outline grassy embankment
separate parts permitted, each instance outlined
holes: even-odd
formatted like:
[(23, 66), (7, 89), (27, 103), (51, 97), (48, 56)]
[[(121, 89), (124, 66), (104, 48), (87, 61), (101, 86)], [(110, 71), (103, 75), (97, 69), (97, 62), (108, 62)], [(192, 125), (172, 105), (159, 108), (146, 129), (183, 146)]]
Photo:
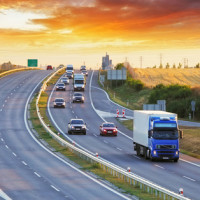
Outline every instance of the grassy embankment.
[[(30, 119), (32, 122), (33, 128), (38, 134), (37, 138), (46, 141), (50, 147), (54, 149), (55, 150), (52, 151), (61, 153), (66, 156), (66, 157), (79, 165), (81, 170), (91, 172), (99, 176), (99, 179), (104, 179), (108, 181), (122, 190), (122, 192), (130, 194), (138, 197), (141, 199), (147, 200), (152, 199), (156, 199), (156, 198), (149, 194), (141, 190), (140, 190), (139, 186), (136, 186), (130, 185), (117, 177), (112, 176), (111, 174), (107, 172), (102, 170), (98, 164), (92, 164), (82, 159), (78, 156), (70, 151), (69, 149), (62, 146), (49, 135), (41, 125), (37, 115), (36, 108), (35, 103), (36, 105), (36, 96), (35, 96), (31, 103), (30, 110)], [(49, 124), (50, 128), (56, 133), (56, 130), (51, 123), (46, 114), (46, 109), (47, 105), (48, 95), (46, 92), (43, 92), (41, 96), (40, 103), (39, 101), (40, 112), (46, 124)], [(55, 83), (62, 73), (61, 73), (57, 75), (48, 83), (49, 87), (50, 85)]]
[[(132, 88), (127, 86), (127, 84), (116, 87), (115, 88), (109, 87), (109, 84), (105, 84), (104, 88), (107, 92), (112, 100), (117, 103), (124, 106), (134, 110), (138, 109), (142, 109), (142, 104), (147, 103), (148, 103), (152, 90), (151, 88), (146, 88), (140, 91), (136, 91), (136, 90)], [(180, 150), (181, 152), (194, 157), (199, 158), (200, 158), (200, 128), (186, 127), (179, 127), (183, 130), (184, 134), (184, 138), (180, 140)], [(159, 75), (158, 73), (161, 71), (166, 73), (167, 69), (158, 70), (157, 75), (156, 76), (156, 71), (154, 68), (152, 77), (150, 77), (150, 71), (148, 71), (152, 69), (147, 69), (147, 71), (145, 75), (145, 70), (143, 69), (141, 74), (141, 72), (136, 75), (135, 75), (138, 79), (141, 75), (143, 81), (147, 81), (148, 84), (152, 78), (153, 77), (157, 77), (156, 82), (157, 83), (163, 83), (158, 81), (159, 77), (163, 77), (165, 75)], [(192, 77), (197, 73), (196, 75), (197, 77), (200, 71), (195, 69), (193, 73), (191, 73), (192, 75), (193, 76), (189, 78), (189, 80), (193, 86), (196, 82), (196, 78)], [(121, 121), (125, 126), (131, 130), (133, 129), (133, 122), (132, 120), (128, 120), (126, 121)], [(181, 69), (181, 72), (176, 76), (180, 79), (182, 75), (183, 80), (185, 80), (188, 73), (184, 73)], [(175, 74), (171, 79), (171, 83), (175, 83)], [(184, 90), (182, 95), (187, 94)], [(172, 74), (172, 70), (170, 70), (171, 75)], [(186, 98), (181, 99), (185, 101)], [(177, 73), (177, 70), (173, 71)], [(194, 82), (192, 84), (192, 79)], [(164, 92), (165, 94), (166, 96), (166, 92)], [(127, 102), (129, 102), (128, 106)], [(173, 93), (177, 94), (176, 92)], [(184, 108), (183, 105), (182, 108)], [(146, 77), (147, 79), (144, 78)]]

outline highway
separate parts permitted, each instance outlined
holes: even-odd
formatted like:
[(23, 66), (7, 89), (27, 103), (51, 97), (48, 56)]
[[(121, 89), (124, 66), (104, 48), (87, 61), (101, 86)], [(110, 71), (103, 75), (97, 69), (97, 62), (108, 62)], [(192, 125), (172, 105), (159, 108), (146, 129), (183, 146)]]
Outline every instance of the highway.
[[(199, 199), (200, 177), (200, 161), (196, 159), (183, 155), (181, 155), (181, 159), (176, 163), (169, 161), (163, 161), (153, 162), (136, 156), (136, 154), (133, 149), (132, 139), (132, 132), (128, 130), (117, 121), (114, 116), (116, 109), (122, 110), (122, 108), (110, 101), (104, 91), (100, 89), (97, 82), (98, 78), (98, 73), (96, 70), (94, 74), (90, 71), (87, 81), (86, 89), (84, 93), (85, 97), (85, 104), (72, 103), (73, 88), (72, 83), (72, 79), (69, 86), (67, 86), (67, 92), (59, 91), (54, 91), (52, 92), (49, 104), (49, 114), (59, 132), (63, 133), (67, 138), (88, 151), (94, 153), (98, 152), (99, 156), (107, 160), (124, 168), (130, 167), (132, 172), (139, 176), (143, 177), (157, 184), (175, 192), (178, 193), (179, 188), (184, 188), (184, 195), (192, 199)], [(87, 135), (67, 135), (67, 124), (71, 118), (80, 118), (84, 119), (87, 125)], [(99, 135), (99, 126), (104, 120), (108, 121), (112, 121), (116, 123), (120, 132), (117, 137), (103, 137)], [(53, 109), (53, 100), (57, 97), (63, 97), (67, 102), (66, 109)], [(127, 109), (125, 113), (129, 116), (133, 116), (133, 112)]]
[(118, 192), (100, 180), (80, 170), (65, 158), (57, 154), (56, 155), (36, 139), (30, 130), (27, 120), (28, 117), (26, 109), (30, 98), (33, 94), (34, 89), (38, 89), (39, 84), (51, 71), (39, 70), (35, 70), (33, 71), (20, 72), (12, 74), (0, 79), (0, 161), (0, 198), (5, 199), (25, 200), (38, 199), (50, 199), (59, 200), (64, 199), (75, 200), (84, 199), (82, 200), (95, 199), (130, 199), (130, 198)]

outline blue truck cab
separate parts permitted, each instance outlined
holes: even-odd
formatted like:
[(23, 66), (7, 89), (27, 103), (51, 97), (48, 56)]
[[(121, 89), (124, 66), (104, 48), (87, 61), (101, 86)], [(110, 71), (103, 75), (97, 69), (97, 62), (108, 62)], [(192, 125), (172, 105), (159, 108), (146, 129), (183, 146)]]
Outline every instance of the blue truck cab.
[(149, 134), (148, 136), (149, 140), (150, 158), (153, 159), (168, 159), (173, 160), (177, 162), (179, 158), (179, 134), (177, 120), (173, 117), (150, 117), (149, 120)]

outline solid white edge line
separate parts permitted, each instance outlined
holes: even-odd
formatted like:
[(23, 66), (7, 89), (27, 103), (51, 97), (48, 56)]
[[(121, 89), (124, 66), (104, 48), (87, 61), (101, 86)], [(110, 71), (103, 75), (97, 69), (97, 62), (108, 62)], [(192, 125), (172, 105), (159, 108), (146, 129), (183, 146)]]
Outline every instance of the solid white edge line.
[(5, 200), (12, 200), (7, 194), (3, 192), (4, 191), (0, 189), (0, 197), (1, 197)]
[[(178, 159), (189, 164), (193, 165), (197, 167), (200, 167), (200, 165), (197, 164), (183, 159), (181, 158)], [(116, 105), (120, 106), (120, 105), (116, 103), (111, 100), (110, 99), (108, 95), (103, 89), (96, 87), (93, 86), (93, 87), (103, 91), (104, 91), (108, 99)], [(133, 139), (122, 132), (118, 130), (119, 134), (120, 133), (129, 139), (131, 140)], [(97, 114), (98, 116), (98, 113), (97, 113), (95, 108), (93, 104), (91, 96), (90, 97), (91, 104), (94, 110)], [(94, 71), (93, 71), (90, 81), (90, 87), (92, 87), (91, 85), (91, 81), (93, 76)], [(107, 121), (103, 119), (105, 118), (103, 118), (99, 115), (100, 118), (105, 122)]]
[[(66, 161), (62, 159), (62, 158), (58, 156), (48, 149), (37, 140), (31, 131), (28, 125), (27, 118), (26, 119), (27, 114), (28, 106), (30, 100), (33, 95), (34, 92), (39, 85), (39, 84), (43, 81), (39, 82), (33, 90), (28, 98), (27, 102), (26, 103), (24, 111), (24, 119), (25, 125), (30, 135), (33, 139), (39, 146), (45, 150), (50, 154), (56, 158), (70, 167), (81, 174), (85, 176), (96, 183), (100, 185), (108, 190), (121, 197), (125, 199), (129, 200), (131, 199), (126, 196), (125, 196), (117, 191), (107, 186), (94, 178), (90, 176), (84, 172), (80, 170)], [(49, 108), (49, 100), (48, 102), (48, 110)], [(69, 139), (72, 141), (70, 138)], [(60, 132), (62, 132), (61, 130)], [(49, 98), (50, 100), (50, 97)], [(88, 153), (88, 150), (87, 151)]]
[[(94, 71), (93, 70), (91, 77), (89, 87), (89, 94), (91, 105), (93, 109), (100, 118), (105, 122), (106, 122), (106, 120), (98, 114), (95, 107), (94, 106), (91, 95), (91, 91), (92, 85), (91, 87), (92, 82), (92, 78), (93, 78)], [(122, 134), (123, 136), (127, 137), (127, 138), (132, 140), (133, 139), (122, 132), (118, 130), (118, 132)], [(109, 97), (108, 99), (110, 100)]]

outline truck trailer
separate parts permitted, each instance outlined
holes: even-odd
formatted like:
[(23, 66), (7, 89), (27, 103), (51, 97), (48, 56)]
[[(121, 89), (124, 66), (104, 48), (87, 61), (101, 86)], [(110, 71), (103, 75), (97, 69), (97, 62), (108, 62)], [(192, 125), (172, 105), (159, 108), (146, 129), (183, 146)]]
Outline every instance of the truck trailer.
[(172, 113), (163, 111), (149, 110), (134, 110), (133, 141), (134, 149), (138, 156), (144, 156), (146, 159), (149, 158), (153, 161), (157, 159), (168, 160), (174, 160), (174, 162), (177, 162), (179, 158), (179, 134), (181, 132), (178, 128), (177, 118), (177, 114)]

